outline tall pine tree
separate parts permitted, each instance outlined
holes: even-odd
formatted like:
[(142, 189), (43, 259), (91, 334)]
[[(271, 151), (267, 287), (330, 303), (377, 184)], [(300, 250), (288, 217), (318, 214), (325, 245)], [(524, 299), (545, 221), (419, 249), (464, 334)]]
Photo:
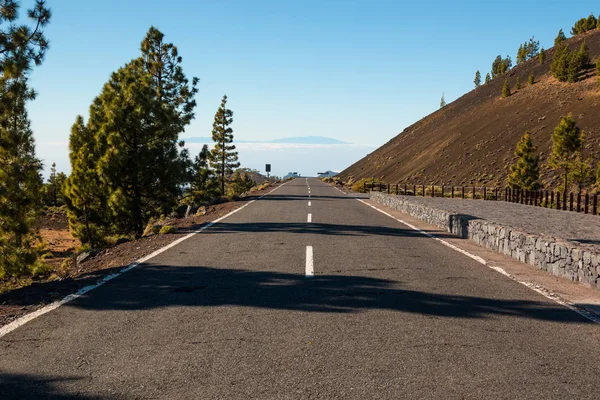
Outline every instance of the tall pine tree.
[(48, 45), (42, 29), (49, 23), (51, 14), (44, 1), (38, 0), (27, 14), (32, 23), (33, 28), (26, 24), (18, 25), (19, 7), (18, 1), (5, 0), (0, 3), (0, 170), (0, 277), (35, 273), (38, 253), (36, 245), (37, 237), (34, 225), (40, 208), (42, 183), (40, 175), (42, 165), (35, 155), (35, 145), (26, 109), (26, 102), (35, 98), (35, 93), (28, 85), (28, 77), (33, 65), (39, 65), (43, 61)]
[(218, 194), (218, 183), (215, 178), (214, 173), (210, 167), (209, 162), (210, 152), (207, 145), (204, 144), (200, 152), (195, 158), (191, 171), (190, 186), (191, 193), (195, 201), (204, 201), (209, 200), (214, 196)]
[(210, 164), (217, 172), (221, 187), (221, 195), (225, 195), (225, 185), (228, 176), (232, 174), (235, 169), (239, 167), (238, 156), (235, 145), (232, 144), (233, 140), (233, 130), (230, 126), (233, 121), (233, 112), (226, 108), (227, 96), (224, 95), (220, 106), (214, 118), (212, 133), (212, 139), (215, 143), (210, 155)]
[(572, 118), (570, 114), (562, 118), (552, 134), (552, 152), (549, 159), (549, 165), (556, 170), (562, 170), (563, 176), (563, 191), (566, 193), (568, 189), (568, 181), (573, 163), (582, 144), (580, 129), (576, 126), (576, 122)]
[(474, 82), (476, 88), (480, 86), (481, 84), (481, 74), (479, 70), (477, 70), (475, 75)]
[(145, 223), (151, 218), (169, 212), (182, 194), (184, 185), (187, 181), (188, 153), (182, 150), (184, 143), (179, 141), (178, 136), (194, 117), (193, 110), (196, 104), (194, 97), (197, 91), (197, 77), (190, 83), (185, 76), (181, 67), (182, 60), (173, 44), (164, 42), (162, 33), (152, 26), (141, 45), (142, 55), (128, 63), (113, 74), (92, 106), (88, 126), (95, 138), (99, 152), (97, 170), (107, 192), (107, 208), (112, 218), (112, 231), (123, 233), (132, 233), (139, 237), (143, 232)]
[(508, 178), (508, 186), (514, 189), (535, 190), (539, 188), (539, 156), (535, 155), (537, 148), (533, 146), (530, 134), (527, 130), (518, 143), (515, 151), (516, 161), (510, 168), (511, 172)]
[(72, 234), (84, 243), (88, 243), (92, 248), (102, 245), (107, 234), (109, 224), (106, 212), (107, 196), (107, 188), (102, 182), (96, 168), (99, 156), (96, 140), (93, 129), (89, 129), (85, 126), (83, 117), (78, 116), (72, 128), (69, 145), (70, 151), (71, 173), (64, 185), (64, 194), (70, 230)]

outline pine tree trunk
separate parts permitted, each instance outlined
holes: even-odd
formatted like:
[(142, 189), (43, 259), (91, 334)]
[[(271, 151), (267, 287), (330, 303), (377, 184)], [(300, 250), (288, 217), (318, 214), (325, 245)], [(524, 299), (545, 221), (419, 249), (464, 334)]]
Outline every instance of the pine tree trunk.
[(133, 201), (132, 210), (135, 234), (137, 238), (141, 237), (143, 233), (142, 222), (141, 197), (139, 185), (138, 177), (139, 171), (138, 150), (137, 138), (134, 133), (133, 143), (134, 151), (133, 174), (132, 181)]
[(89, 227), (89, 222), (87, 206), (84, 205), (84, 223), (88, 240), (88, 242), (93, 249), (95, 246), (91, 232), (90, 225)]

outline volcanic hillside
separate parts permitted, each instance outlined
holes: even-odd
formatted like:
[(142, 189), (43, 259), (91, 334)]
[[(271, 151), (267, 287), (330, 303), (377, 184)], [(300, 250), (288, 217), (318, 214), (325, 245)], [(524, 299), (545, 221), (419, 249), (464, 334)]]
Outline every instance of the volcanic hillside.
[[(506, 73), (464, 95), (460, 98), (412, 125), (381, 147), (341, 172), (338, 176), (345, 180), (351, 177), (355, 180), (374, 177), (392, 183), (504, 186), (512, 163), (517, 142), (526, 130), (530, 131), (533, 142), (541, 155), (542, 179), (546, 187), (553, 188), (559, 184), (557, 174), (547, 168), (547, 160), (550, 153), (552, 132), (563, 116), (570, 113), (584, 131), (591, 153), (600, 155), (600, 94), (594, 68), (590, 67), (577, 83), (561, 83), (552, 76), (550, 69), (554, 52), (553, 48), (546, 51), (546, 59), (542, 65), (537, 56), (513, 68)], [(565, 43), (572, 49), (578, 50), (584, 38), (589, 48), (590, 57), (594, 64), (600, 53), (600, 28), (568, 39)], [(500, 96), (504, 79), (508, 79), (513, 94), (505, 99)], [(534, 74), (536, 82), (532, 85), (528, 85), (528, 75)], [(514, 91), (516, 79), (520, 77), (521, 89)]]

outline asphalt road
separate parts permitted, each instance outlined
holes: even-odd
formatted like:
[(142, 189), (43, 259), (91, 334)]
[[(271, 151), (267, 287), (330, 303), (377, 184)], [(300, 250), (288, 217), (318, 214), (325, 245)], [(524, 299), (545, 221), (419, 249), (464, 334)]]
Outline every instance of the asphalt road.
[[(316, 179), (297, 179), (208, 229), (82, 297), (32, 321), (0, 339), (0, 399), (73, 398), (268, 399), (530, 398), (534, 399), (599, 398), (600, 327), (434, 240), (423, 236)], [(313, 265), (307, 265), (307, 245), (312, 247)]]

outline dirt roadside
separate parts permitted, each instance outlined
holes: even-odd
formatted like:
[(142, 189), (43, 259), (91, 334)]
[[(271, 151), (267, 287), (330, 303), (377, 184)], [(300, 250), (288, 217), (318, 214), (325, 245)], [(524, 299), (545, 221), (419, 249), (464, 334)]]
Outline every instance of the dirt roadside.
[[(207, 207), (204, 215), (196, 215), (186, 218), (176, 219), (169, 223), (177, 228), (177, 233), (147, 236), (137, 240), (124, 243), (103, 250), (94, 256), (77, 265), (73, 265), (68, 270), (62, 271), (61, 278), (55, 279), (44, 277), (33, 280), (30, 285), (10, 290), (0, 295), (0, 327), (5, 325), (24, 315), (34, 311), (48, 304), (61, 299), (85, 286), (93, 284), (108, 275), (190, 233), (206, 224), (211, 222), (273, 190), (273, 185), (261, 191), (252, 192), (251, 196), (235, 202), (229, 202)], [(47, 261), (54, 267), (58, 266), (64, 259), (68, 249), (77, 245), (78, 241), (65, 232), (64, 226), (65, 222), (55, 217), (54, 221), (46, 222), (40, 227), (40, 233), (45, 240), (59, 256)], [(61, 248), (66, 253), (61, 255)]]

